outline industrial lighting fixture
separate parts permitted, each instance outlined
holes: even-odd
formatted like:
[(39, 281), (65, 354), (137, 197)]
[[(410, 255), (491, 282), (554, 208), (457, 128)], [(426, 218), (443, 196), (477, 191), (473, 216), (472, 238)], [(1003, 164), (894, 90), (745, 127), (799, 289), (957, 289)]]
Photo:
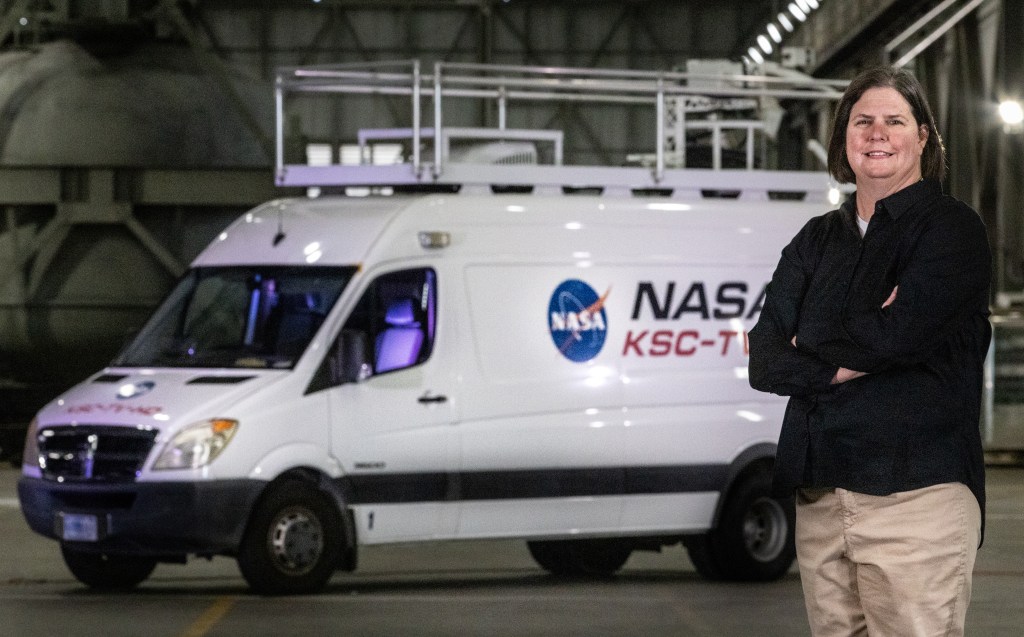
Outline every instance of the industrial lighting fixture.
[(998, 109), (999, 114), (1004, 123), (1011, 126), (1018, 126), (1024, 123), (1024, 109), (1017, 100), (1004, 100), (999, 104)]
[(796, 30), (796, 24), (806, 21), (812, 11), (820, 8), (820, 0), (794, 0), (786, 6), (786, 10), (777, 14), (776, 19), (767, 23), (763, 32), (756, 36), (754, 44), (747, 50), (747, 55), (743, 56), (746, 63), (762, 64), (765, 60), (765, 56), (770, 56), (776, 48), (780, 48), (786, 36)]

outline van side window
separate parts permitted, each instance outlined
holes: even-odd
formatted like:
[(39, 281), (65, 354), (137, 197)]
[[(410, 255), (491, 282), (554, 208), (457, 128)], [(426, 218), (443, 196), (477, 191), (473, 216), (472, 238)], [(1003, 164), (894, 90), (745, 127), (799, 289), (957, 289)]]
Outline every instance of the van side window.
[(436, 275), (432, 269), (411, 269), (385, 274), (373, 281), (358, 303), (342, 330), (365, 333), (374, 375), (404, 369), (421, 363), (429, 357), (433, 344), (436, 319)]

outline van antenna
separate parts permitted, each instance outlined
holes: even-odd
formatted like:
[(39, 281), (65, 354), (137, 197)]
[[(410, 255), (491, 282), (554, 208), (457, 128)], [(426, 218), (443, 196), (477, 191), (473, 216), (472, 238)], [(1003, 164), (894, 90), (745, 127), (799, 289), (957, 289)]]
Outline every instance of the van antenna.
[(278, 227), (277, 232), (273, 239), (272, 244), (275, 248), (286, 236), (283, 227), (283, 211), (281, 207), (278, 207)]

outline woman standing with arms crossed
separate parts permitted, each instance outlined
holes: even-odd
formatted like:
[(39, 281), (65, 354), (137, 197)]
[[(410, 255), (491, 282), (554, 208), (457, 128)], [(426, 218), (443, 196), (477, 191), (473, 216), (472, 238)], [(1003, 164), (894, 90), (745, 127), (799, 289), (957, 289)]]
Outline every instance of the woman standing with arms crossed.
[(790, 396), (781, 432), (774, 479), (775, 495), (796, 498), (796, 547), (808, 615), (813, 635), (873, 635), (877, 636), (962, 635), (976, 553), (983, 532), (984, 466), (979, 427), (983, 366), (991, 335), (988, 313), (991, 258), (984, 225), (970, 206), (942, 194), (940, 182), (945, 170), (944, 149), (920, 84), (905, 70), (879, 66), (854, 78), (838, 105), (829, 146), (829, 171), (839, 182), (856, 184), (856, 192), (838, 209), (809, 221), (785, 249), (769, 286), (764, 308), (750, 335), (750, 383), (755, 389)]

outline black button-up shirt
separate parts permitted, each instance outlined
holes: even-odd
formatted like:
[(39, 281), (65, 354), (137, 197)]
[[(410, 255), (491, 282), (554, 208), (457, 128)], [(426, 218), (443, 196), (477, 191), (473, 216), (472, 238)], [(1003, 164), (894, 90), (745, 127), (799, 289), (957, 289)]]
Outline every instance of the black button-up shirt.
[[(991, 255), (982, 219), (965, 204), (943, 194), (937, 180), (923, 180), (879, 201), (863, 239), (857, 226), (855, 197), (851, 197), (841, 208), (810, 220), (783, 252), (770, 284), (759, 320), (750, 333), (749, 381), (755, 389), (790, 396), (779, 441), (774, 484), (776, 495), (791, 495), (796, 487), (842, 488), (873, 495), (884, 495), (949, 482), (962, 482), (972, 490), (984, 512), (984, 468), (979, 426), (984, 359), (990, 343), (989, 298)], [(870, 374), (845, 383), (830, 385), (838, 366)], [(895, 301), (883, 310), (882, 305), (898, 284)]]

